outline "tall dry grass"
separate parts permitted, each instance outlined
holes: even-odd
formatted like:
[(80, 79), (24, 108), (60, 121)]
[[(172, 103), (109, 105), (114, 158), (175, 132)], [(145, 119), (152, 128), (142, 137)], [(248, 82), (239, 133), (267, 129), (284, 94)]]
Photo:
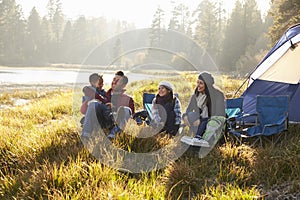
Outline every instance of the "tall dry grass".
[[(300, 156), (300, 129), (298, 125), (290, 125), (287, 134), (287, 140), (275, 145), (266, 142), (264, 147), (252, 147), (246, 144), (239, 145), (230, 137), (225, 144), (217, 145), (206, 157), (199, 159), (196, 149), (190, 148), (178, 159), (172, 162), (164, 168), (159, 170), (137, 174), (119, 171), (105, 165), (93, 157), (87, 149), (83, 146), (79, 136), (82, 129), (78, 122), (81, 116), (79, 110), (81, 94), (68, 89), (66, 90), (49, 91), (42, 93), (32, 91), (8, 93), (2, 94), (0, 98), (1, 105), (8, 105), (0, 110), (0, 173), (0, 199), (260, 199), (267, 198), (268, 191), (276, 185), (289, 185), (285, 192), (291, 194), (299, 193), (300, 184)], [(135, 137), (141, 128), (131, 121), (124, 131), (112, 144), (129, 152), (151, 152), (172, 143), (172, 139), (166, 137), (162, 134), (154, 137), (144, 139)], [(189, 81), (182, 83), (176, 79), (171, 79), (182, 102), (183, 110), (187, 105), (188, 99), (192, 92), (195, 85), (195, 74), (185, 74), (184, 79)], [(134, 98), (137, 103), (137, 109), (142, 109), (141, 93), (145, 91), (150, 92), (156, 92), (158, 81), (147, 81), (131, 83), (128, 87), (128, 91)], [(230, 80), (227, 76), (223, 82), (224, 94), (231, 94), (236, 88), (235, 81), (240, 83), (240, 80)], [(22, 106), (14, 106), (14, 99), (25, 98), (31, 101)], [(79, 102), (73, 102), (74, 94)]]

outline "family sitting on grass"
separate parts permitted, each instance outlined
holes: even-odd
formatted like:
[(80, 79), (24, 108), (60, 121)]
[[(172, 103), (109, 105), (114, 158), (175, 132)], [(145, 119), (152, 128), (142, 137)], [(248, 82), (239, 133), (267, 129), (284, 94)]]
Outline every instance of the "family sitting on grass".
[[(223, 93), (213, 86), (214, 80), (211, 74), (204, 72), (198, 76), (197, 85), (194, 92), (191, 97), (189, 104), (184, 115), (181, 111), (181, 104), (179, 98), (174, 95), (174, 85), (167, 81), (161, 81), (158, 86), (158, 91), (152, 102), (152, 114), (153, 118), (150, 124), (156, 127), (161, 127), (160, 132), (165, 132), (170, 136), (175, 136), (178, 132), (182, 119), (185, 126), (188, 126), (196, 136), (192, 139), (204, 145), (209, 143), (202, 138), (206, 128), (209, 118), (213, 115), (225, 116), (224, 97)], [(109, 130), (108, 138), (114, 139), (116, 135), (123, 131), (129, 119), (132, 118), (135, 112), (134, 101), (132, 97), (126, 94), (126, 86), (128, 82), (128, 77), (121, 71), (116, 72), (111, 84), (111, 88), (106, 92), (103, 88), (103, 77), (96, 73), (91, 74), (89, 78), (90, 86), (83, 87), (83, 102), (81, 108), (81, 113), (85, 115), (83, 125), (81, 137), (84, 139), (90, 138), (96, 124), (100, 124), (101, 127)]]

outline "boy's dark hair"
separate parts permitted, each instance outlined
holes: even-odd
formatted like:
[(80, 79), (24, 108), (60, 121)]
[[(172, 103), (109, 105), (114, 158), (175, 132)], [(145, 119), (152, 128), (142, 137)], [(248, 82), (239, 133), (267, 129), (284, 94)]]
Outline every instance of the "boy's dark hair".
[(122, 71), (117, 71), (115, 74), (115, 75), (124, 76), (124, 72)]
[(96, 82), (98, 79), (102, 78), (102, 75), (101, 77), (98, 73), (94, 73), (90, 75), (89, 78), (89, 82), (92, 83)]
[(122, 84), (127, 84), (128, 82), (128, 77), (124, 75), (118, 80), (122, 82)]

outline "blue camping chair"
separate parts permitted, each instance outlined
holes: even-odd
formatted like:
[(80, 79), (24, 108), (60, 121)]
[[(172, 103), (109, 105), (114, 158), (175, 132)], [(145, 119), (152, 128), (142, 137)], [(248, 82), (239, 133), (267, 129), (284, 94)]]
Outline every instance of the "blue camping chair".
[(228, 130), (229, 131), (233, 131), (237, 128), (237, 124), (242, 125), (242, 127), (244, 127), (243, 112), (243, 97), (239, 97), (239, 98), (226, 99), (225, 104), (226, 119), (226, 123)]
[[(152, 102), (155, 97), (155, 94), (151, 93), (143, 93), (143, 104), (144, 110), (138, 112), (132, 117), (136, 120), (137, 124), (142, 124), (144, 120), (148, 126), (153, 119), (152, 110)], [(175, 96), (178, 97), (178, 95), (176, 92)]]
[(152, 102), (155, 97), (155, 94), (151, 93), (143, 93), (143, 104), (144, 110), (140, 111), (135, 113), (133, 117), (137, 123), (139, 125), (143, 124), (143, 120), (148, 126), (153, 118), (151, 108), (152, 110)]
[(143, 105), (145, 110), (147, 111), (148, 115), (148, 119), (150, 122), (153, 118), (152, 113), (152, 102), (155, 97), (155, 94), (151, 93), (143, 93)]
[[(284, 131), (287, 130), (288, 124), (289, 97), (289, 96), (285, 95), (271, 96), (258, 95), (256, 98), (256, 109), (257, 125), (244, 129), (242, 132), (234, 131), (232, 133), (237, 136), (243, 138), (258, 138), (254, 141), (253, 146), (259, 140), (262, 147), (262, 141), (263, 137), (268, 140), (268, 136), (279, 134)], [(276, 143), (280, 140), (280, 134), (275, 142)]]

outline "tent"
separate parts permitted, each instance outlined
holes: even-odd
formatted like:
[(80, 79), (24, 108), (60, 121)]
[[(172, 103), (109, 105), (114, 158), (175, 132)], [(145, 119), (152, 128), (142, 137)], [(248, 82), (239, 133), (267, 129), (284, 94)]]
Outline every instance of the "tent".
[(290, 99), (289, 116), (289, 121), (300, 123), (300, 87), (299, 83), (300, 77), (300, 23), (289, 28), (282, 36), (275, 45), (256, 67), (249, 77), (248, 82), (248, 86), (242, 95), (244, 98), (244, 102), (243, 109), (245, 113), (255, 113), (256, 105), (256, 95), (289, 95)]

